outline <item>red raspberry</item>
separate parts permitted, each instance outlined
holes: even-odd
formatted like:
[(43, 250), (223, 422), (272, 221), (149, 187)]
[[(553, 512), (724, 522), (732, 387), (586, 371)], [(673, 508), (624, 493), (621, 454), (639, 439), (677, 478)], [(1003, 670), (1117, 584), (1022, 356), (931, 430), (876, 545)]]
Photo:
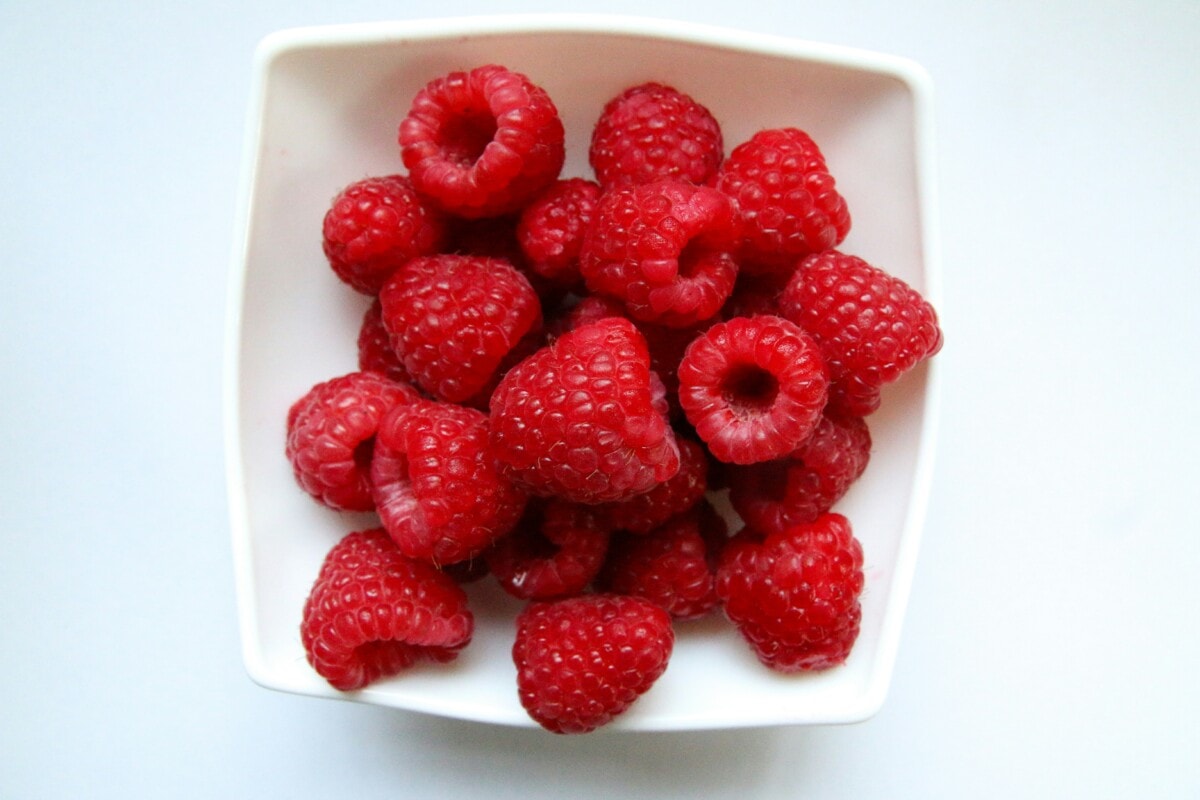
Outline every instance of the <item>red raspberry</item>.
[(601, 185), (607, 190), (616, 186), (649, 183), (662, 178), (676, 178), (700, 185), (711, 179), (720, 165), (724, 150), (720, 126), (709, 110), (687, 95), (672, 87), (657, 83), (647, 83), (629, 88), (606, 104), (593, 130), (589, 153), (589, 161)]
[(522, 210), (517, 229), (517, 237), (522, 251), (531, 270), (552, 283), (566, 287), (575, 287), (583, 282), (579, 270), (579, 256), (585, 232), (590, 224), (600, 196), (600, 187), (595, 182), (579, 178), (559, 180)]
[(515, 529), (497, 542), (484, 556), (490, 571), (507, 594), (523, 599), (550, 599), (582, 594), (603, 566), (609, 542), (609, 530), (601, 514), (592, 507), (554, 499), (546, 500), (535, 499)]
[[(607, 560), (599, 582), (605, 591), (642, 597), (662, 607), (675, 619), (691, 620), (707, 616), (719, 603), (714, 584), (718, 555), (724, 543), (724, 529), (705, 525), (698, 508), (675, 517), (647, 534), (618, 533), (613, 536)], [(705, 506), (715, 515), (706, 501)]]
[(653, 376), (644, 339), (627, 319), (607, 318), (567, 333), (510, 370), (500, 383), (491, 399), (491, 442), (495, 455), (512, 477), (539, 495), (557, 495), (573, 502), (598, 503), (621, 500), (647, 490), (675, 474), (679, 467), (679, 454), (674, 435), (665, 418), (665, 402), (660, 396), (656, 405), (655, 385), (662, 386)]
[(640, 598), (610, 595), (590, 595), (555, 601), (530, 603), (518, 616), (516, 637), (512, 652), (520, 701), (532, 719), (551, 732), (566, 734), (587, 733), (606, 724), (623, 713), (656, 682), (667, 668), (675, 643), (670, 615), (654, 604)]
[(758, 464), (731, 467), (730, 472), (730, 503), (747, 525), (764, 533), (779, 532), (800, 523), (811, 522), (830, 509), (862, 474), (868, 464), (872, 443), (867, 423), (860, 417), (836, 413), (827, 408), (812, 435), (788, 458)]
[(285, 451), (297, 481), (304, 490), (324, 505), (338, 510), (369, 511), (374, 509), (369, 474), (371, 456), (378, 427), (384, 416), (395, 407), (416, 401), (420, 397), (413, 388), (372, 372), (355, 372), (316, 384), (290, 407), (287, 417), (287, 435)]
[(415, 96), (407, 117), (400, 123), (398, 135), (402, 159), (416, 188), (452, 213), (469, 218), (496, 216), (515, 211), (556, 180), (565, 160), (564, 130), (555, 105), (547, 93), (525, 76), (497, 65), (485, 65), (467, 72), (454, 72), (431, 82)]
[(816, 344), (800, 327), (779, 317), (761, 316), (718, 322), (688, 346), (679, 368), (679, 401), (686, 416), (715, 458), (728, 463), (747, 464), (776, 459), (794, 451), (814, 430), (827, 400), (828, 376)]
[(784, 673), (831, 668), (845, 661), (858, 635), (861, 621), (860, 597), (864, 583), (862, 549), (845, 517), (830, 512), (808, 523), (762, 538), (746, 529), (731, 540), (723, 550), (717, 572), (717, 592), (724, 604), (725, 613), (763, 664)]
[(509, 479), (501, 475), (488, 450), (488, 416), (474, 409), (424, 400), (394, 409), (380, 424), (371, 467), (371, 478), (378, 512), (383, 525), (405, 555), (440, 565), (464, 561), (482, 553), (494, 541), (509, 532), (516, 524), (524, 509), (526, 497)]
[(391, 336), (392, 344), (415, 383), (438, 399), (456, 403), (466, 401), (492, 382), (503, 361), (525, 336), (541, 329), (540, 302), (526, 279), (508, 263), (498, 259), (444, 254), (411, 260), (393, 274), (380, 293), (384, 325)]
[(611, 528), (644, 534), (656, 529), (673, 517), (689, 510), (703, 498), (707, 488), (708, 455), (699, 443), (677, 435), (676, 440), (680, 455), (680, 467), (674, 476), (643, 493), (620, 502), (600, 506)]
[(599, 295), (586, 295), (568, 309), (559, 313), (547, 326), (548, 339), (552, 342), (569, 331), (611, 317), (626, 318), (624, 305), (616, 299)]
[(794, 128), (764, 129), (734, 149), (722, 165), (715, 186), (734, 200), (742, 226), (741, 256), (747, 269), (787, 268), (796, 258), (834, 247), (844, 239), (850, 228), (850, 217), (846, 202), (838, 192), (820, 149), (807, 133)]
[(801, 326), (817, 341), (830, 371), (840, 405), (861, 416), (871, 412), (878, 406), (878, 390), (941, 349), (943, 339), (934, 308), (905, 282), (857, 257), (831, 250), (805, 259), (792, 277), (780, 299), (781, 315)]
[(686, 327), (715, 316), (731, 293), (738, 269), (731, 253), (734, 243), (733, 210), (726, 196), (712, 189), (670, 179), (648, 184), (614, 189), (601, 197), (580, 254), (580, 269), (589, 290), (623, 300), (630, 316), (637, 320), (675, 327)]
[(408, 383), (413, 382), (392, 346), (390, 336), (383, 324), (381, 303), (376, 297), (363, 315), (357, 342), (358, 356), (358, 365), (360, 370), (378, 372), (393, 380)]
[(473, 637), (474, 621), (464, 591), (449, 577), (428, 564), (405, 558), (382, 529), (351, 532), (329, 551), (305, 603), (301, 628), (302, 643), (311, 666), (337, 690), (353, 691), (400, 672), (419, 660), (451, 662)]
[(408, 178), (400, 175), (366, 178), (347, 186), (335, 198), (323, 221), (323, 250), (333, 270), (342, 281), (364, 294), (376, 294), (389, 275), (409, 258), (435, 253), (444, 241), (446, 226), (444, 215), (415, 190)]

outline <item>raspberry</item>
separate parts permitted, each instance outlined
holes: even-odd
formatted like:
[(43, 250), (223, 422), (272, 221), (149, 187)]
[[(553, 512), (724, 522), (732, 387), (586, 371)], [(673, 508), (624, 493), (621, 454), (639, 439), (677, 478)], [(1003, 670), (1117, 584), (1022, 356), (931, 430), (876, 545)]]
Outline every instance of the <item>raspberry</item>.
[(934, 308), (905, 282), (857, 257), (835, 250), (807, 257), (791, 278), (780, 299), (781, 314), (806, 330), (818, 343), (829, 370), (839, 405), (862, 416), (873, 411), (879, 404), (878, 390), (940, 350), (943, 339)]
[(352, 511), (369, 511), (374, 509), (369, 473), (372, 450), (379, 425), (385, 415), (395, 407), (416, 401), (420, 397), (413, 388), (372, 372), (353, 372), (315, 385), (290, 407), (287, 417), (287, 434), (285, 451), (297, 481), (304, 490), (324, 505), (334, 509)]
[(573, 502), (593, 504), (621, 500), (647, 490), (675, 474), (680, 464), (675, 437), (665, 418), (665, 400), (655, 398), (655, 384), (661, 394), (661, 383), (653, 376), (644, 339), (627, 319), (607, 318), (569, 332), (509, 370), (490, 400), (491, 442), (494, 453), (510, 475), (539, 495), (557, 495)]
[(778, 458), (794, 451), (815, 428), (826, 402), (828, 377), (815, 342), (800, 327), (779, 317), (761, 316), (718, 322), (688, 346), (679, 368), (679, 401), (686, 416), (715, 458), (728, 463), (749, 464)]
[(652, 183), (615, 189), (601, 196), (580, 253), (580, 269), (589, 290), (623, 300), (630, 316), (638, 320), (676, 327), (686, 327), (715, 316), (732, 291), (738, 268), (731, 251), (734, 245), (733, 210), (727, 198), (711, 188), (696, 186), (683, 181), (666, 179)]
[(742, 227), (741, 255), (748, 268), (786, 268), (797, 258), (834, 247), (844, 239), (850, 228), (850, 217), (846, 202), (838, 192), (820, 149), (808, 134), (795, 127), (761, 130), (732, 151), (719, 170), (715, 184), (716, 188), (734, 200)]
[(554, 601), (531, 602), (518, 616), (516, 639), (511, 653), (517, 669), (519, 700), (532, 719), (551, 732), (565, 734), (586, 733), (601, 727), (627, 711), (636, 700), (647, 692), (665, 671), (674, 647), (674, 634), (668, 613), (642, 598), (608, 595), (590, 595)]
[(724, 547), (717, 572), (717, 592), (724, 605), (725, 612), (761, 662), (772, 669), (785, 673), (827, 669), (845, 661), (858, 635), (861, 619), (860, 595), (863, 587), (863, 551), (846, 518), (830, 512), (815, 520), (763, 538), (746, 528)]
[(400, 125), (398, 135), (402, 160), (416, 188), (453, 214), (471, 218), (494, 216), (517, 211), (532, 197), (556, 180), (565, 160), (564, 130), (555, 105), (547, 93), (524, 76), (498, 65), (485, 65), (467, 72), (454, 72), (431, 82), (415, 96), (410, 111)]
[(376, 297), (364, 313), (357, 342), (358, 356), (358, 365), (360, 370), (378, 372), (393, 380), (408, 383), (413, 382), (392, 347), (390, 336), (383, 324), (381, 303)]
[(367, 178), (349, 185), (336, 196), (323, 220), (323, 250), (335, 274), (344, 282), (363, 294), (376, 294), (389, 275), (409, 258), (435, 253), (441, 246), (445, 238), (446, 224), (445, 217), (414, 189), (408, 178), (400, 175)]
[(837, 413), (827, 408), (813, 434), (788, 458), (758, 464), (733, 467), (730, 471), (730, 503), (747, 525), (764, 533), (774, 533), (804, 522), (811, 522), (831, 508), (863, 473), (868, 463), (872, 444), (869, 430), (864, 418)]
[(416, 383), (436, 398), (450, 402), (464, 402), (493, 381), (502, 362), (524, 337), (541, 329), (541, 313), (538, 298), (524, 277), (504, 260), (444, 254), (411, 260), (393, 274), (380, 293), (384, 324), (391, 337), (392, 345)]
[(689, 510), (702, 499), (707, 488), (708, 455), (698, 442), (676, 435), (680, 458), (680, 466), (675, 475), (645, 492), (618, 503), (604, 504), (601, 508), (611, 528), (620, 529), (634, 533), (648, 533), (677, 515)]
[(605, 591), (642, 597), (662, 607), (675, 619), (690, 620), (707, 616), (719, 603), (715, 588), (716, 559), (724, 542), (724, 529), (705, 525), (697, 508), (677, 516), (647, 534), (637, 535), (621, 531), (612, 537), (608, 557), (599, 582)]
[(589, 151), (589, 161), (601, 185), (606, 189), (621, 185), (642, 184), (665, 178), (676, 178), (700, 185), (712, 178), (720, 164), (724, 151), (720, 126), (709, 110), (687, 95), (670, 86), (651, 82), (629, 88), (606, 104), (593, 130)]
[(394, 409), (380, 424), (371, 467), (371, 477), (376, 505), (383, 525), (405, 555), (440, 565), (464, 561), (482, 553), (494, 541), (510, 531), (523, 513), (526, 497), (510, 480), (500, 474), (488, 450), (488, 416), (474, 409), (424, 400)]
[(495, 544), (484, 556), (490, 571), (507, 594), (522, 599), (551, 599), (582, 594), (603, 566), (609, 542), (609, 531), (601, 514), (593, 507), (552, 500), (533, 500), (515, 530)]
[(420, 659), (443, 663), (453, 660), (474, 635), (474, 620), (464, 592), (453, 580), (430, 565), (404, 557), (383, 529), (373, 529), (349, 533), (329, 551), (306, 601), (301, 626), (301, 639), (310, 665), (335, 688), (344, 692), (360, 689), (381, 678), (397, 674)]
[(579, 178), (572, 178), (559, 181), (536, 198), (522, 211), (517, 228), (519, 244), (531, 270), (554, 284), (566, 287), (574, 287), (582, 282), (579, 270), (579, 256), (585, 232), (590, 224), (600, 196), (600, 187), (595, 182)]

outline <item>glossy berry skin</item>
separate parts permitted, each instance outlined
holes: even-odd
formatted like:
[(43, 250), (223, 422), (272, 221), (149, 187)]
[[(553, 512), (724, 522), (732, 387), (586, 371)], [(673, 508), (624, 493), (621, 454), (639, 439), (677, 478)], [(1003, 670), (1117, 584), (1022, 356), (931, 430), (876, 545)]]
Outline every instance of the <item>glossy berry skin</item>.
[(337, 510), (356, 511), (372, 511), (374, 507), (369, 474), (371, 454), (380, 422), (395, 407), (416, 401), (420, 396), (411, 386), (391, 380), (379, 373), (358, 371), (317, 383), (290, 407), (287, 417), (286, 455), (298, 483), (310, 495), (324, 505)]
[(648, 184), (618, 188), (603, 194), (597, 206), (594, 219), (585, 236), (580, 256), (580, 270), (589, 291), (622, 300), (630, 317), (640, 321), (675, 327), (687, 327), (715, 316), (733, 290), (738, 267), (731, 251), (735, 243), (732, 206), (722, 193), (682, 181), (667, 179)]
[(399, 357), (392, 347), (391, 338), (383, 324), (381, 304), (377, 296), (364, 312), (357, 340), (358, 364), (360, 370), (378, 372), (393, 380), (408, 383), (412, 382)]
[(934, 308), (909, 284), (858, 257), (833, 250), (804, 259), (780, 296), (780, 314), (806, 330), (820, 346), (842, 407), (859, 415), (867, 415), (879, 405), (879, 390), (940, 350), (943, 337)]
[(828, 375), (816, 343), (796, 325), (780, 317), (758, 316), (746, 318), (741, 317), (715, 324), (688, 346), (678, 370), (680, 403), (687, 418), (714, 457), (726, 463), (747, 464), (771, 460), (791, 453), (810, 435), (819, 420), (827, 399)]
[(661, 83), (650, 82), (631, 87), (609, 101), (604, 108), (594, 128), (589, 149), (589, 161), (601, 185), (607, 190), (616, 186), (642, 184), (665, 178), (681, 179), (698, 185), (709, 181), (717, 171), (724, 153), (722, 133), (719, 124), (708, 109), (683, 92)]
[(472, 559), (515, 526), (524, 509), (527, 495), (501, 474), (488, 449), (488, 417), (480, 411), (446, 403), (422, 400), (395, 409), (380, 425), (371, 466), (372, 488), (381, 522), (405, 555), (441, 566)]
[(565, 160), (564, 131), (556, 106), (546, 92), (523, 75), (491, 63), (466, 72), (454, 72), (432, 81), (415, 96), (408, 114), (400, 124), (398, 135), (401, 157), (415, 187), (449, 213), (468, 218), (497, 216), (519, 211), (525, 203), (556, 180)]
[(795, 452), (784, 458), (758, 464), (732, 467), (728, 470), (731, 504), (748, 526), (764, 533), (779, 532), (800, 523), (811, 522), (834, 506), (864, 472), (869, 462), (872, 442), (866, 421), (861, 417), (846, 414), (827, 408), (815, 430)]
[(494, 455), (512, 477), (535, 494), (592, 504), (622, 500), (647, 490), (674, 475), (679, 467), (679, 454), (672, 429), (668, 426), (661, 383), (652, 374), (645, 341), (628, 319), (605, 318), (567, 333), (509, 370), (490, 399), (490, 441)]
[[(719, 604), (715, 586), (715, 572), (719, 554), (724, 544), (724, 529), (706, 525), (700, 506), (673, 518), (646, 534), (616, 533), (612, 539), (607, 560), (598, 582), (606, 591), (642, 597), (664, 608), (674, 619), (689, 620), (705, 617)], [(716, 515), (706, 502), (703, 510)]]
[(575, 287), (582, 283), (579, 267), (579, 258), (585, 233), (591, 223), (601, 192), (599, 185), (593, 181), (580, 178), (571, 178), (558, 181), (528, 204), (522, 211), (517, 225), (516, 234), (521, 250), (530, 269), (544, 279), (560, 286)]
[(851, 220), (847, 204), (836, 188), (836, 183), (816, 142), (804, 131), (794, 128), (775, 128), (760, 131), (734, 149), (723, 163), (714, 186), (733, 200), (741, 226), (740, 256), (745, 269), (763, 271), (788, 268), (797, 258), (834, 247), (844, 239), (850, 230)]
[(610, 527), (638, 534), (648, 533), (662, 525), (672, 518), (693, 508), (704, 497), (707, 487), (708, 457), (702, 445), (691, 439), (677, 435), (676, 439), (680, 456), (680, 467), (674, 476), (644, 492), (621, 502), (606, 504), (599, 507)]
[(409, 261), (391, 276), (380, 293), (383, 323), (391, 338), (392, 346), (416, 384), (438, 400), (457, 403), (465, 402), (493, 382), (502, 363), (526, 336), (539, 332), (542, 323), (540, 301), (525, 277), (504, 260), (473, 256), (442, 254)]
[(675, 641), (670, 617), (663, 609), (644, 599), (624, 596), (600, 594), (531, 603), (518, 615), (516, 637), (512, 652), (520, 702), (532, 719), (545, 729), (558, 734), (587, 733), (605, 725), (622, 714), (654, 685), (667, 668)]
[(372, 529), (349, 533), (328, 552), (304, 606), (300, 634), (309, 664), (336, 689), (349, 692), (361, 689), (382, 678), (395, 675), (420, 660), (445, 663), (454, 659), (473, 637), (474, 618), (467, 605), (467, 596), (452, 578), (428, 564), (404, 557), (384, 530)]
[(447, 224), (445, 216), (417, 191), (406, 176), (390, 175), (363, 179), (347, 186), (335, 197), (323, 220), (323, 250), (334, 272), (342, 281), (361, 293), (374, 295), (393, 271), (410, 258), (431, 254), (441, 247), (445, 239)]
[(864, 583), (862, 548), (845, 517), (831, 512), (810, 523), (799, 525), (765, 537), (745, 529), (732, 539), (723, 550), (718, 567), (716, 588), (726, 613), (759, 660), (771, 669), (786, 673), (828, 669), (844, 662), (858, 637), (861, 621), (860, 597)]
[(610, 533), (602, 514), (595, 507), (554, 499), (546, 500), (534, 499), (513, 531), (498, 541), (484, 555), (489, 570), (504, 591), (516, 598), (544, 600), (579, 595), (589, 586), (601, 569), (607, 555)]

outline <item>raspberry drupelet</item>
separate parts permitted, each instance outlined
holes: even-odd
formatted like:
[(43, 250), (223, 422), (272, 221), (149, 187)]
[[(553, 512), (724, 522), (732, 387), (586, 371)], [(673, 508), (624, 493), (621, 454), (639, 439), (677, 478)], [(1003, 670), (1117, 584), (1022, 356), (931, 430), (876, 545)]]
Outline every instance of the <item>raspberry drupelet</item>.
[(726, 463), (747, 464), (771, 460), (791, 453), (810, 435), (820, 418), (827, 399), (828, 375), (816, 343), (798, 326), (778, 316), (737, 317), (714, 325), (689, 345), (679, 366), (679, 400), (686, 417), (715, 458)]
[(551, 96), (523, 75), (491, 63), (466, 72), (454, 72), (437, 79), (418, 92), (405, 119), (400, 123), (398, 136), (403, 162), (415, 187), (449, 213), (468, 218), (489, 217), (519, 211), (525, 203), (556, 180), (565, 160), (564, 129)]
[(528, 505), (525, 513), (511, 533), (497, 541), (483, 556), (489, 570), (504, 591), (516, 598), (544, 600), (579, 595), (589, 586), (604, 564), (611, 534), (603, 516), (595, 507), (552, 499), (535, 498)]

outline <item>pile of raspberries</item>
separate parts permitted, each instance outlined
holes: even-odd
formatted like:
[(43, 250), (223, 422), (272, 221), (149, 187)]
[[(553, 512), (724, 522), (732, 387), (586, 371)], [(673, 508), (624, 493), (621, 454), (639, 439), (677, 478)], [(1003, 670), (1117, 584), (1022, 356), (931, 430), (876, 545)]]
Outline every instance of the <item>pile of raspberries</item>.
[[(557, 734), (592, 731), (625, 711), (669, 666), (676, 622), (722, 613), (766, 667), (786, 673), (828, 669), (845, 661), (860, 630), (863, 552), (847, 518), (830, 510), (867, 466), (872, 442), (866, 420), (880, 405), (881, 389), (939, 350), (943, 341), (934, 309), (906, 283), (838, 247), (850, 229), (850, 213), (815, 141), (796, 127), (762, 130), (725, 154), (721, 128), (707, 108), (671, 86), (652, 82), (630, 88), (606, 103), (592, 132), (589, 177), (563, 177), (565, 129), (549, 94), (520, 73), (490, 64), (435, 79), (416, 95), (397, 132), (404, 174), (366, 177), (334, 197), (323, 223), (323, 251), (338, 279), (371, 299), (358, 336), (359, 369), (320, 383), (295, 402), (287, 416), (286, 454), (302, 489), (330, 509), (377, 513), (378, 527), (350, 532), (328, 553), (303, 610), (301, 638), (311, 666), (337, 690), (354, 691), (419, 661), (448, 662), (470, 643), (475, 625), (464, 583), (491, 579), (524, 603), (513, 628), (519, 701), (534, 721)], [(711, 498), (724, 490), (741, 527), (733, 532)]]

